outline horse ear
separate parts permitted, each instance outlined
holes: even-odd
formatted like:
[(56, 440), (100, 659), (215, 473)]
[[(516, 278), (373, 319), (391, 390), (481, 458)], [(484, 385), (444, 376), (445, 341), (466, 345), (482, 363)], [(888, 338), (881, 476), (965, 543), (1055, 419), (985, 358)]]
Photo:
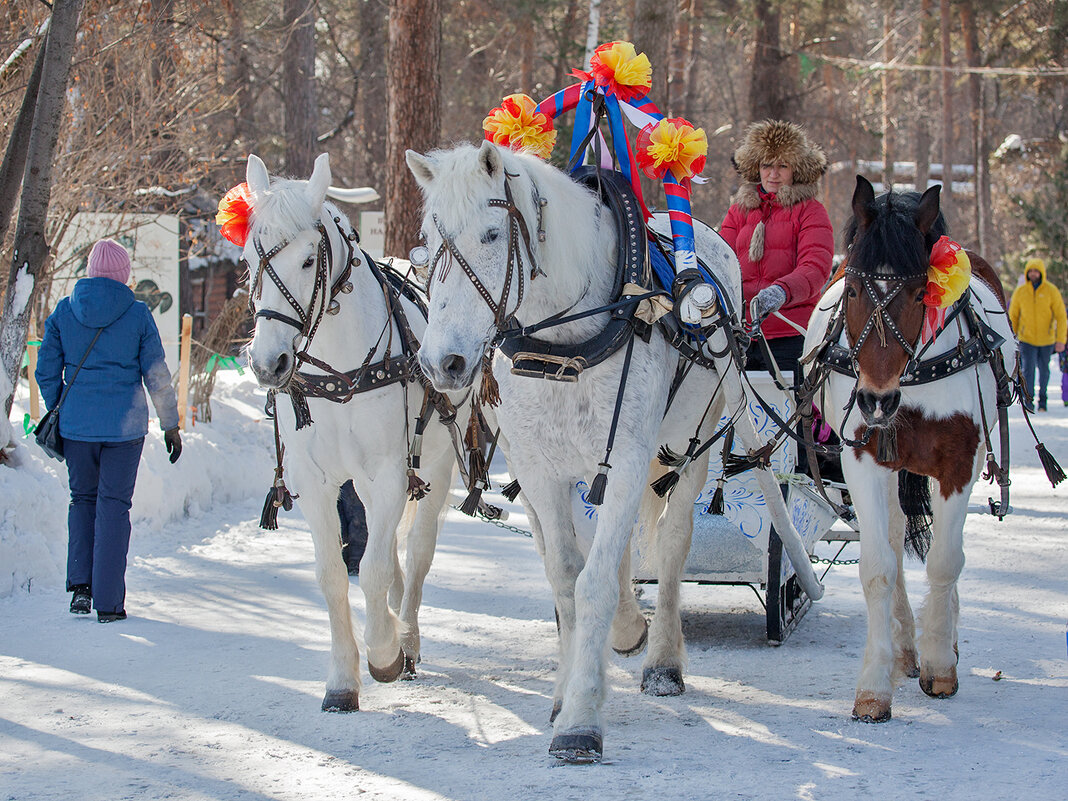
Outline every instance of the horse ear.
[(405, 159), (408, 167), (416, 181), (422, 188), (427, 189), (435, 177), (432, 160), (428, 157), (413, 150), (407, 149), (405, 155)]
[(254, 194), (260, 193), (269, 189), (269, 175), (265, 163), (257, 156), (253, 154), (249, 154), (246, 169), (246, 181), (250, 190)]
[(855, 191), (852, 200), (852, 209), (854, 218), (861, 227), (865, 227), (871, 224), (875, 216), (874, 204), (875, 196), (873, 185), (865, 178), (858, 174)]
[(936, 185), (927, 189), (921, 197), (914, 215), (915, 222), (920, 231), (925, 235), (929, 232), (940, 214), (940, 185)]
[(329, 163), (329, 157), (327, 153), (322, 153), (315, 160), (312, 174), (307, 185), (307, 195), (310, 207), (318, 210), (325, 200), (331, 179), (331, 173)]
[(489, 177), (493, 178), (503, 172), (504, 168), (500, 152), (497, 146), (488, 140), (484, 140), (479, 151), (479, 162)]

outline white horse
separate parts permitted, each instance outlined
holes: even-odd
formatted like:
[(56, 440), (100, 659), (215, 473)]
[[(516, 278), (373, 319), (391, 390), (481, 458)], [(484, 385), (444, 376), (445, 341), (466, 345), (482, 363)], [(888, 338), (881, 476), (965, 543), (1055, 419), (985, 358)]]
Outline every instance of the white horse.
[[(310, 181), (270, 179), (263, 161), (250, 154), (246, 179), (252, 196), (251, 229), (242, 254), (251, 268), (251, 296), (257, 313), (255, 334), (247, 350), (250, 365), (260, 385), (279, 392), (276, 412), (288, 476), (314, 540), (317, 578), (326, 600), (331, 628), (331, 659), (322, 708), (327, 711), (357, 711), (360, 686), (359, 660), (348, 597), (349, 577), (342, 558), (337, 500), (340, 486), (351, 478), (366, 509), (368, 541), (358, 574), (366, 605), (365, 639), (369, 672), (378, 681), (393, 681), (404, 672), (411, 676), (420, 653), (418, 615), (423, 583), (433, 556), (456, 460), (451, 431), (434, 420), (423, 433), (420, 477), (429, 484), (429, 493), (416, 505), (408, 501), (407, 457), (414, 419), (423, 405), (424, 389), (418, 382), (395, 381), (403, 352), (399, 320), (387, 312), (386, 292), (363, 253), (353, 246), (355, 234), (347, 218), (326, 199), (331, 178), (327, 155), (317, 157)], [(365, 364), (362, 387), (346, 403), (312, 395), (306, 376), (320, 376), (326, 388), (344, 392), (348, 387), (335, 373), (349, 373)], [(295, 408), (282, 393), (292, 388), (305, 391), (313, 423), (298, 429)], [(417, 338), (426, 326), (422, 315), (408, 298), (394, 296)], [(408, 526), (406, 570), (400, 568), (397, 542)], [(462, 407), (457, 423), (463, 427), (470, 409)], [(391, 355), (390, 368), (381, 361)]]
[[(892, 693), (909, 676), (919, 676), (921, 689), (933, 697), (945, 698), (957, 692), (957, 581), (964, 564), (963, 532), (971, 490), (982, 469), (987, 451), (981, 429), (984, 416), (991, 424), (998, 419), (996, 376), (987, 361), (943, 378), (962, 337), (977, 333), (962, 314), (935, 337), (923, 360), (949, 355), (948, 364), (936, 367), (937, 381), (914, 385), (910, 379), (923, 373), (902, 344), (918, 352), (932, 243), (944, 232), (936, 186), (919, 198), (912, 194), (875, 197), (870, 183), (858, 176), (849, 258), (844, 277), (831, 285), (811, 318), (805, 344), (806, 354), (822, 346), (825, 334), (841, 347), (839, 363), (859, 365), (858, 378), (831, 371), (824, 391), (815, 395), (826, 421), (857, 445), (843, 448), (842, 467), (860, 525), (861, 547), (860, 574), (867, 605), (868, 635), (852, 716), (869, 723), (890, 720)], [(899, 498), (898, 475), (902, 471), (934, 478), (938, 491), (931, 493), (932, 534), (926, 567), (930, 589), (920, 618), (921, 634), (917, 653), (913, 615), (905, 589), (901, 563), (906, 526)], [(1003, 342), (997, 349), (1011, 372), (1016, 362), (1016, 345), (1000, 295), (996, 276), (972, 253), (971, 310)], [(843, 318), (837, 335), (828, 327), (840, 310)], [(890, 436), (894, 445), (880, 448), (878, 439)]]
[[(693, 503), (706, 478), (707, 453), (683, 472), (668, 504), (649, 489), (649, 482), (667, 472), (654, 458), (659, 444), (684, 452), (711, 398), (717, 375), (711, 370), (693, 369), (665, 415), (667, 397), (680, 358), (656, 327), (647, 342), (635, 336), (614, 446), (607, 461), (605, 451), (627, 346), (597, 365), (584, 368), (574, 384), (512, 374), (509, 361), (498, 352), (493, 365), (501, 398), (495, 416), (508, 443), (509, 464), (523, 491), (524, 503), (543, 544), (546, 572), (553, 590), (559, 622), (561, 657), (554, 694), (555, 733), (549, 753), (574, 763), (601, 759), (607, 646), (610, 633), (618, 651), (638, 642), (645, 627), (631, 593), (620, 594), (621, 574), (640, 505), (647, 532), (655, 541), (659, 586), (657, 611), (649, 630), (642, 689), (655, 695), (682, 693), (685, 655), (679, 610), (679, 580), (691, 541)], [(438, 389), (455, 391), (471, 385), (505, 318), (529, 325), (558, 314), (576, 315), (613, 301), (617, 244), (616, 221), (591, 191), (541, 160), (485, 143), (479, 149), (468, 145), (423, 156), (408, 150), (407, 162), (425, 196), (423, 234), (431, 252), (440, 254), (431, 265), (429, 323), (419, 354), (420, 364)], [(585, 560), (576, 541), (570, 494), (577, 479), (589, 480), (606, 460), (611, 466), (592, 546)], [(772, 516), (811, 596), (822, 593), (800, 539), (790, 523), (778, 486), (768, 471), (758, 470)], [(711, 229), (698, 225), (697, 252), (719, 276), (735, 309), (741, 301), (739, 266), (731, 250)], [(725, 402), (733, 410), (745, 409), (740, 377), (729, 355), (716, 360), (727, 377), (699, 435), (708, 438)], [(582, 343), (605, 327), (609, 314), (601, 313), (543, 330), (537, 336), (555, 343)], [(748, 414), (740, 415), (738, 435), (748, 449), (759, 445)], [(728, 337), (721, 328), (711, 339), (711, 348), (724, 352)]]

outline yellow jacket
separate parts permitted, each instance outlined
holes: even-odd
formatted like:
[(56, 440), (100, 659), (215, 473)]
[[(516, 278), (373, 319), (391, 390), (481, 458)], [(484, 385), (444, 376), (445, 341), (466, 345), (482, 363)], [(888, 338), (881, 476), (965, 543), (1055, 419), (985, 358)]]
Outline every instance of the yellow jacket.
[[(1046, 280), (1045, 263), (1038, 258), (1028, 262), (1025, 268), (1025, 282), (1013, 292), (1009, 311), (1011, 323), (1019, 341), (1030, 345), (1043, 346), (1066, 342), (1068, 334), (1068, 318), (1064, 302), (1058, 289)], [(1036, 289), (1026, 278), (1026, 272), (1032, 269), (1038, 269), (1042, 276), (1042, 280)]]

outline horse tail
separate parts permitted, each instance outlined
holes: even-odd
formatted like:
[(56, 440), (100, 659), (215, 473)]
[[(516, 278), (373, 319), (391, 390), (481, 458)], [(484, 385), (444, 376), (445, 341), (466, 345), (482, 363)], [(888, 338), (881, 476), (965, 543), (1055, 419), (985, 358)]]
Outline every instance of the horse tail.
[(932, 514), (930, 483), (929, 477), (902, 470), (898, 476), (898, 497), (901, 508), (906, 518), (905, 537), (904, 547), (906, 552), (925, 562), (930, 546), (932, 537)]

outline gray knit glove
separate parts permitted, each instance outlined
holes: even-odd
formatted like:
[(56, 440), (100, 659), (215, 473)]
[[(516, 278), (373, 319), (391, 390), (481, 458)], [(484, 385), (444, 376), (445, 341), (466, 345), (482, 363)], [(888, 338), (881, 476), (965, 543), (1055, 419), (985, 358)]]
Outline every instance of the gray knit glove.
[(771, 313), (781, 308), (787, 300), (786, 292), (782, 287), (773, 284), (760, 291), (752, 300), (750, 304), (750, 318), (752, 327), (755, 331)]

